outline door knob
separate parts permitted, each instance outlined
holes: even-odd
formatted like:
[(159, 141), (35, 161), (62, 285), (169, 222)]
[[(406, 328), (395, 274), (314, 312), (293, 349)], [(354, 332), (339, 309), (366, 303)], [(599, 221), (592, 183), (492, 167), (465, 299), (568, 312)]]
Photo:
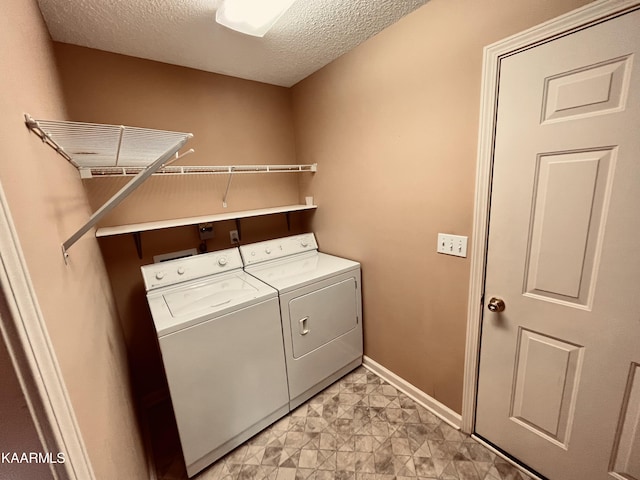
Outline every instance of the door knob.
[(504, 301), (503, 300), (498, 298), (493, 297), (489, 300), (488, 307), (489, 311), (496, 313), (498, 313), (504, 311), (506, 306)]

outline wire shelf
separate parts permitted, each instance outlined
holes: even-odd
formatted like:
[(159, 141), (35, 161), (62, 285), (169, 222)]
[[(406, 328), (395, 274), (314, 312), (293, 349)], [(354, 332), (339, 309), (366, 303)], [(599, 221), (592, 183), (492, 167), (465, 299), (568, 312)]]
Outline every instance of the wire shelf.
[(137, 167), (139, 172), (150, 165), (179, 142), (191, 138), (193, 134), (125, 126), (62, 121), (35, 120), (27, 115), (26, 120), (27, 126), (43, 140), (79, 169), (97, 167)]

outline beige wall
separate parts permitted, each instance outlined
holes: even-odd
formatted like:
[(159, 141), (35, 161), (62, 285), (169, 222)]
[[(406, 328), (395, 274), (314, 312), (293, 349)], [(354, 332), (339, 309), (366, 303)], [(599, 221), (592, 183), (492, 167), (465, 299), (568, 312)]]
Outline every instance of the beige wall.
[(38, 118), (65, 119), (67, 114), (53, 57), (52, 45), (35, 0), (10, 0), (3, 2), (3, 12), (0, 16), (0, 77), (0, 181), (5, 191), (33, 283), (88, 452), (98, 479), (143, 478), (148, 475), (141, 441), (137, 430), (123, 338), (102, 258), (96, 240), (88, 234), (70, 250), (70, 264), (65, 266), (61, 254), (61, 242), (88, 217), (89, 207), (78, 174), (70, 165), (25, 128), (23, 114), (27, 112)]
[[(176, 163), (189, 165), (286, 164), (296, 163), (290, 93), (288, 89), (70, 45), (55, 43), (55, 51), (69, 115), (72, 120), (131, 125), (192, 132), (195, 137), (186, 145), (195, 149), (195, 153)], [(299, 203), (298, 174), (244, 174), (234, 176), (229, 193), (227, 210), (221, 206), (228, 176), (222, 175), (152, 177), (103, 221), (103, 225), (116, 225), (161, 219), (176, 218)], [(200, 242), (195, 226), (142, 233), (143, 258), (139, 260), (131, 234), (101, 239), (100, 243), (109, 274), (130, 355), (135, 387), (141, 397), (164, 387), (164, 381), (153, 326), (146, 301), (140, 266), (153, 262), (153, 255), (198, 247)], [(247, 243), (302, 232), (309, 214), (295, 214), (289, 231), (284, 214), (241, 221), (242, 242)], [(84, 181), (92, 206), (96, 209), (128, 179), (101, 179)], [(215, 238), (207, 242), (209, 250), (230, 248), (229, 230), (236, 228), (235, 222), (215, 223)]]
[(319, 162), (319, 173), (303, 186), (303, 194), (313, 194), (319, 206), (312, 225), (322, 250), (362, 261), (363, 272), (365, 354), (457, 412), (461, 410), (469, 260), (435, 254), (437, 232), (471, 236), (482, 58), (482, 47), (585, 4), (586, 0), (546, 0), (526, 2), (507, 0), (434, 0), (292, 88), (298, 159), (301, 163)]

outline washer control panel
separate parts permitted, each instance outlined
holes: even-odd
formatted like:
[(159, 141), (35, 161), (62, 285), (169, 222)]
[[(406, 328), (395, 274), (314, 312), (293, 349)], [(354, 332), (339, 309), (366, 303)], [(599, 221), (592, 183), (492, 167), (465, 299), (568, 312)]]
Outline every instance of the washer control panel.
[(224, 250), (213, 252), (142, 266), (141, 269), (145, 285), (147, 291), (157, 288), (174, 284), (236, 269), (242, 268), (243, 264), (238, 247)]
[(240, 246), (240, 250), (245, 266), (259, 263), (307, 251), (317, 250), (318, 248), (315, 237), (313, 233), (303, 234)]

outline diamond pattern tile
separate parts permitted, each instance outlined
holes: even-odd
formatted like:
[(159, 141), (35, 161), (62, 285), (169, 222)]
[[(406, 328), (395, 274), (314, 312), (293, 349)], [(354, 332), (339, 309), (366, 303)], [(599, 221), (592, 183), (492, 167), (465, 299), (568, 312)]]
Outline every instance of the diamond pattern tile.
[[(194, 477), (198, 480), (426, 480), (529, 480), (531, 479), (466, 435), (456, 430), (373, 373), (361, 366)], [(167, 435), (156, 436), (152, 431), (152, 444), (160, 437), (165, 443), (159, 447), (154, 445), (158, 480), (187, 480), (179, 449), (166, 446)]]

